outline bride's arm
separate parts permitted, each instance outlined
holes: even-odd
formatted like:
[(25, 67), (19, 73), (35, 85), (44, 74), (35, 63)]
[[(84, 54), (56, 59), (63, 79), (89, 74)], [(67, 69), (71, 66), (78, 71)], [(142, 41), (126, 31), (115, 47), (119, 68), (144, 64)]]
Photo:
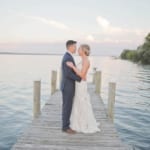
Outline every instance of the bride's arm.
[(87, 70), (89, 66), (90, 65), (86, 62), (88, 61), (83, 61), (83, 66), (81, 70), (77, 69), (73, 64), (72, 62), (67, 62), (67, 65), (74, 70), (74, 72), (78, 75), (83, 79), (87, 78), (86, 77)]

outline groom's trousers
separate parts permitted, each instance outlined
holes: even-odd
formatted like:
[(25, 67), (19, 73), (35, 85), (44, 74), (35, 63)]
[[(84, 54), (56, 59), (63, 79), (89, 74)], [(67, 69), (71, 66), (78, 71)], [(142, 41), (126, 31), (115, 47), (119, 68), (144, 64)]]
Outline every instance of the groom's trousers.
[(65, 130), (69, 128), (70, 122), (70, 117), (72, 109), (73, 100), (74, 96), (74, 92), (76, 90), (71, 88), (71, 87), (69, 88), (64, 88), (64, 90), (62, 92), (63, 101), (62, 114), (62, 123), (63, 121), (62, 129)]

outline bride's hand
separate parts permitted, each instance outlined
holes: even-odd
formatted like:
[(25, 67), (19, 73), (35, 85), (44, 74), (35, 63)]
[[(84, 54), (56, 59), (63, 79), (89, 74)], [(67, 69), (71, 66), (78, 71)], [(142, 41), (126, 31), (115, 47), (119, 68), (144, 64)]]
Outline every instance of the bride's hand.
[(71, 68), (75, 67), (74, 66), (74, 64), (73, 63), (68, 61), (67, 63), (66, 61), (67, 66)]

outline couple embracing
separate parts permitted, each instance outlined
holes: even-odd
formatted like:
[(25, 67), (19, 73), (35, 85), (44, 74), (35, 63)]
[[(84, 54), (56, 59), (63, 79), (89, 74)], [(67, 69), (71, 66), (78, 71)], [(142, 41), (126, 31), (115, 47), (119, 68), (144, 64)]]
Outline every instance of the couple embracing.
[(67, 51), (64, 55), (62, 61), (62, 76), (61, 87), (63, 103), (62, 106), (62, 131), (63, 131), (69, 134), (75, 134), (76, 132), (85, 133), (92, 133), (99, 132), (100, 130), (97, 123), (95, 118), (90, 100), (90, 96), (87, 89), (87, 83), (86, 79), (88, 71), (90, 67), (90, 62), (88, 57), (90, 53), (90, 49), (89, 45), (85, 44), (80, 45), (78, 49), (78, 53), (81, 58), (81, 62), (76, 66), (75, 62), (73, 58), (73, 55), (76, 51), (76, 45), (77, 41), (70, 40), (66, 42), (66, 45)]

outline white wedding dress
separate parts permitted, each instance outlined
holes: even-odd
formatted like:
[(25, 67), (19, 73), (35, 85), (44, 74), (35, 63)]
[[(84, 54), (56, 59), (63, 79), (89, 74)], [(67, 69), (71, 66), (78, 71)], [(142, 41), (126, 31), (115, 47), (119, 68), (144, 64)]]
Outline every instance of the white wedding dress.
[[(90, 100), (90, 96), (87, 89), (87, 82), (82, 80), (81, 82), (76, 82), (75, 93), (74, 100), (72, 108), (72, 111), (70, 119), (70, 125), (71, 129), (72, 129), (78, 132), (87, 133), (92, 133), (99, 132), (100, 130), (99, 125), (96, 121), (96, 119), (93, 112), (92, 106)], [(77, 68), (81, 70), (82, 66), (81, 62), (77, 67)]]

